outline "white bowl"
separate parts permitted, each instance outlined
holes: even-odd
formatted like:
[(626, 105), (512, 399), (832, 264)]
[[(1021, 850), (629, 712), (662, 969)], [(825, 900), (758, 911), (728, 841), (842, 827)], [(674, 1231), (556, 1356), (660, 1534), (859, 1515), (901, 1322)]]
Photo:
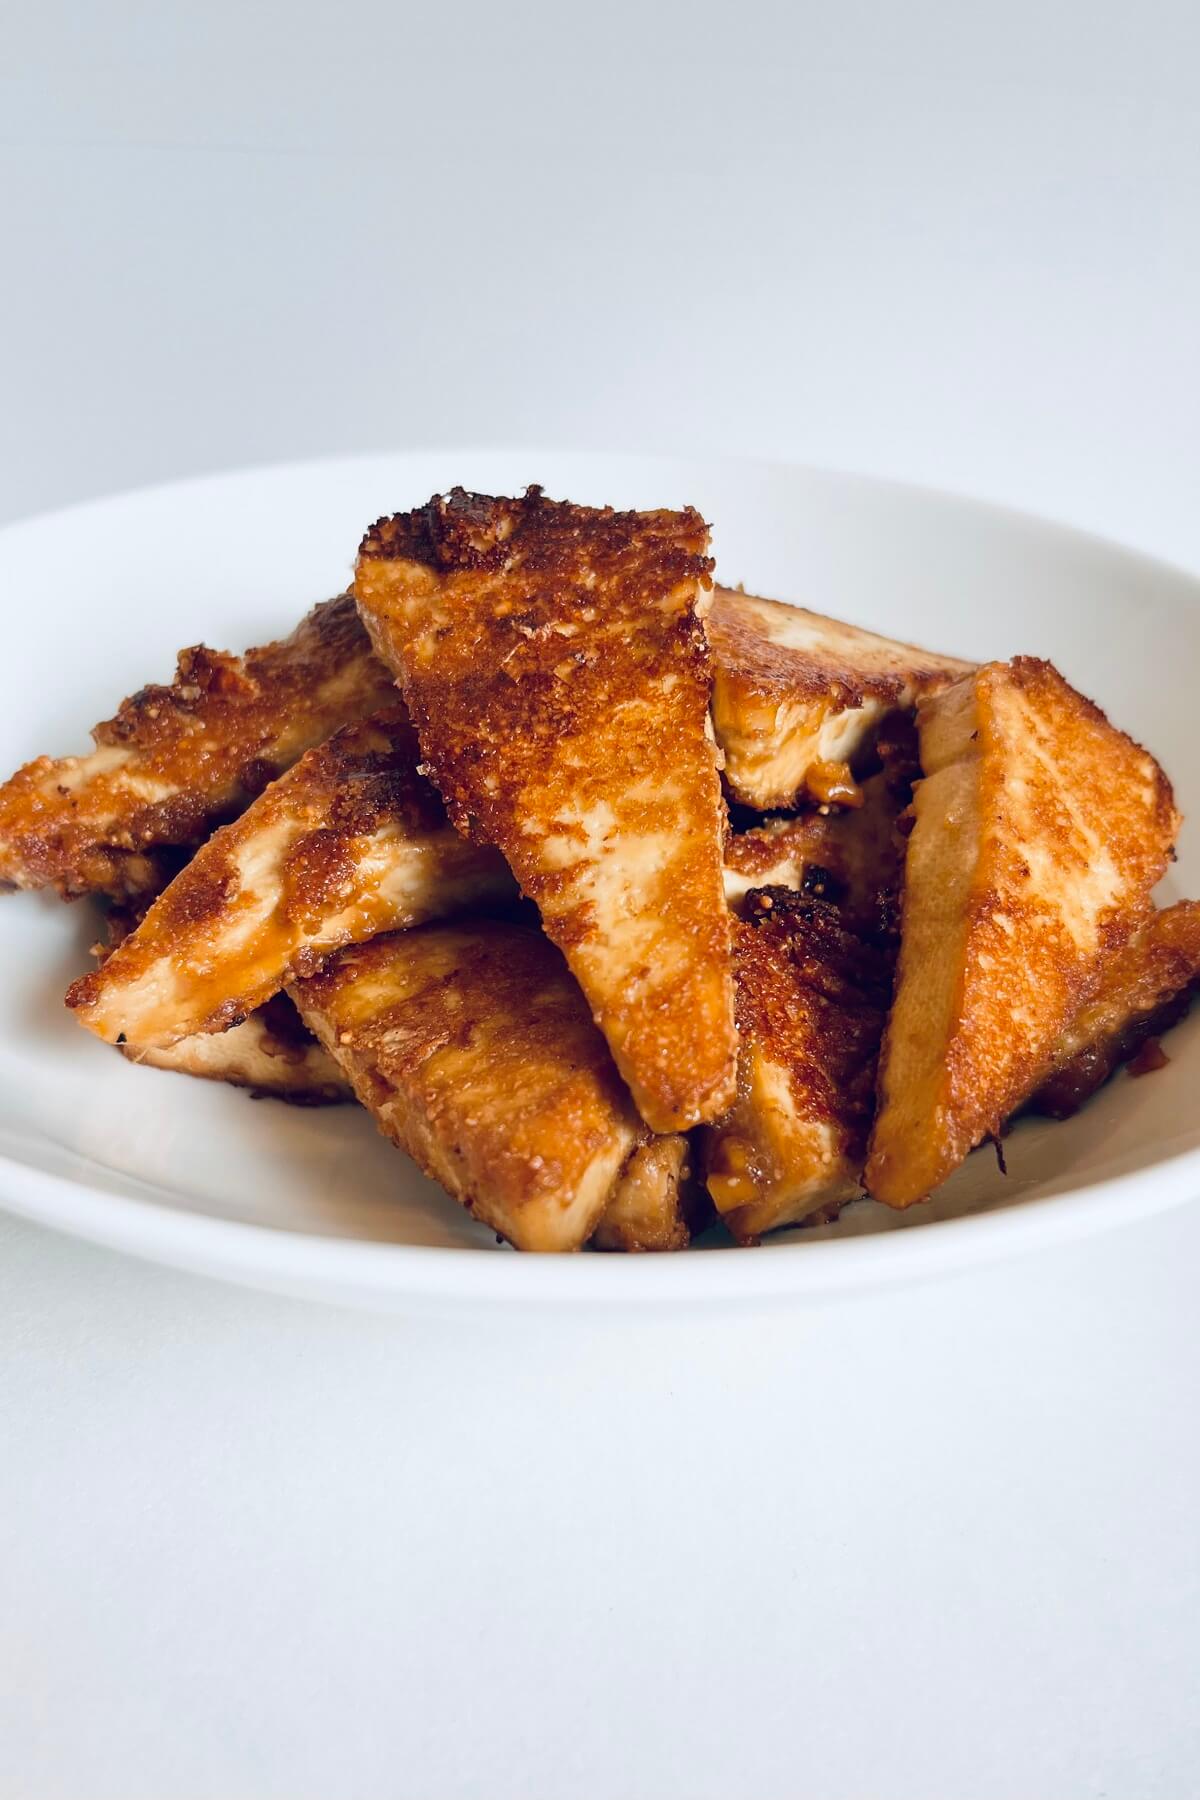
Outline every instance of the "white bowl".
[[(981, 659), (1025, 652), (1047, 656), (1165, 762), (1185, 812), (1200, 795), (1195, 700), (1200, 660), (1200, 583), (1185, 574), (1091, 537), (985, 505), (843, 475), (777, 465), (523, 451), (462, 451), (343, 459), (227, 475), (123, 496), (21, 524), (0, 534), (0, 574), (11, 646), (0, 719), (0, 765), (86, 748), (87, 728), (144, 681), (168, 678), (177, 648), (201, 640), (235, 650), (287, 631), (313, 601), (343, 589), (365, 524), (456, 483), (504, 493), (538, 480), (554, 495), (629, 506), (696, 504), (712, 522), (720, 577), (939, 649)], [(350, 1107), (304, 1112), (168, 1073), (136, 1069), (78, 1028), (60, 1002), (97, 929), (91, 907), (20, 895), (0, 905), (0, 1200), (14, 1212), (133, 1253), (262, 1286), (373, 1305), (706, 1301), (824, 1294), (924, 1274), (1128, 1219), (1200, 1194), (1200, 1027), (1190, 1021), (1169, 1037), (1169, 1067), (1144, 1080), (1121, 1074), (1073, 1121), (1022, 1121), (1006, 1142), (1007, 1178), (989, 1151), (977, 1152), (930, 1204), (899, 1214), (858, 1202), (832, 1228), (781, 1235), (755, 1251), (713, 1246), (672, 1257), (523, 1258), (500, 1248)], [(1188, 824), (1165, 896), (1200, 892), (1200, 835)]]

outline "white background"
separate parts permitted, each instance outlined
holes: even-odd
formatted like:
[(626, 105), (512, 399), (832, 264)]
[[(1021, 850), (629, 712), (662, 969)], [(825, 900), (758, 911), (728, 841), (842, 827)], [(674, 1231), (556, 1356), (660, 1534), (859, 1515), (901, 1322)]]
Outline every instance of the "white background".
[[(0, 1800), (443, 1800), (775, 1800), (1177, 1800), (1200, 1792), (1198, 1207), (1081, 1246), (839, 1308), (649, 1321), (373, 1319), (222, 1289), (0, 1222)], [(776, 454), (926, 481), (1033, 507), (1199, 566), (1200, 16), (1193, 4), (977, 3), (444, 7), (44, 2), (5, 19), (0, 47), (0, 513), (9, 516), (214, 467), (328, 451), (471, 441)]]

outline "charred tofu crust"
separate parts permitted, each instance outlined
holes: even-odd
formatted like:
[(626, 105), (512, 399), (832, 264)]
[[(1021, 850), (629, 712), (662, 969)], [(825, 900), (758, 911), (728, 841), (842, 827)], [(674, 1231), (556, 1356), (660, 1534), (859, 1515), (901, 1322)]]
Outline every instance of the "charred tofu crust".
[(343, 596), (317, 606), (288, 638), (238, 656), (199, 646), (181, 652), (172, 684), (146, 686), (124, 702), (114, 717), (94, 728), (95, 750), (81, 757), (35, 758), (0, 787), (0, 885), (25, 888), (54, 886), (68, 899), (84, 893), (134, 894), (154, 879), (145, 854), (160, 846), (193, 846), (230, 818), (303, 753), (344, 724), (395, 700), (391, 678), (374, 657), (351, 597)]
[(874, 1101), (876, 1062), (891, 990), (894, 942), (886, 933), (854, 928), (836, 906), (781, 888), (753, 891), (735, 936), (740, 1056), (738, 1099), (726, 1118), (704, 1134), (707, 1187), (731, 1232), (741, 1241), (752, 1241), (766, 1231), (800, 1221), (859, 1194)]
[(434, 779), (459, 830), (501, 849), (524, 892), (538, 905), (546, 932), (563, 950), (648, 1125), (664, 1134), (719, 1114), (733, 1097), (735, 1048), (728, 917), (722, 885), (723, 804), (708, 717), (711, 677), (701, 616), (711, 571), (706, 526), (696, 511), (623, 513), (553, 502), (533, 488), (517, 500), (455, 492), (372, 527), (360, 550), (354, 592), (378, 653), (396, 672)]
[(466, 842), (450, 825), (437, 792), (418, 771), (417, 739), (397, 698), (391, 710), (345, 728), (303, 758), (264, 792), (238, 820), (218, 831), (196, 854), (102, 967), (73, 983), (66, 1000), (83, 1024), (111, 1043), (123, 1038), (143, 1051), (238, 1024), (294, 976), (312, 972), (322, 958), (345, 945), (447, 913), (516, 897), (511, 878), (499, 854)]

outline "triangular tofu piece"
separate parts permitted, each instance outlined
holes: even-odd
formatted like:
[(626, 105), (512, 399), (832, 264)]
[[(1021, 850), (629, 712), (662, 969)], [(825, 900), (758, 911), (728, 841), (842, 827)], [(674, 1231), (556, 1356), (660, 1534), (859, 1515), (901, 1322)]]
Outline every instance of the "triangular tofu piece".
[[(588, 1239), (617, 1188), (629, 1158), (648, 1136), (561, 955), (538, 929), (502, 922), (474, 920), (399, 933), (344, 952), (291, 991), (303, 1018), (340, 1065), (382, 1130), (480, 1220), (525, 1251), (576, 1250)], [(664, 1204), (660, 1170), (653, 1180), (659, 1207)]]
[(960, 678), (973, 666), (959, 658), (937, 655), (781, 602), (717, 587), (706, 623), (714, 667), (713, 722), (725, 759), (725, 778), (733, 799), (759, 810), (791, 807), (806, 799), (820, 803), (856, 798), (855, 769), (887, 715)]
[[(142, 1049), (127, 1043), (121, 1046), (122, 1054), (137, 1064), (252, 1090), (253, 1098), (276, 1098), (295, 1105), (322, 1106), (350, 1101), (354, 1094), (338, 1066), (302, 1023), (293, 1003), (282, 992), (228, 1031), (188, 1037), (170, 1046)], [(113, 906), (106, 914), (106, 943), (93, 945), (93, 954), (103, 963), (133, 931), (151, 902), (149, 896), (143, 902)]]
[(1179, 822), (1168, 781), (1156, 762), (1042, 660), (1019, 658), (1008, 664), (992, 663), (920, 706), (918, 718), (923, 774), (914, 794), (915, 824), (908, 842), (897, 987), (880, 1063), (880, 1103), (866, 1173), (868, 1191), (891, 1206), (908, 1206), (936, 1189), (979, 1141), (996, 1134), (1051, 1070), (1059, 1042), (1101, 985), (1107, 963), (1144, 918), (1150, 891), (1165, 870)]
[(396, 695), (390, 710), (339, 731), (272, 783), (239, 818), (210, 837), (101, 968), (75, 981), (66, 998), (81, 1023), (109, 1042), (126, 1042), (134, 1056), (238, 1024), (296, 975), (307, 973), (332, 951), (402, 926), (516, 898), (511, 875), (497, 852), (466, 842), (448, 821), (440, 797), (418, 770), (417, 740)]
[(779, 888), (753, 891), (735, 928), (735, 962), (741, 1047), (737, 1101), (723, 1120), (703, 1133), (707, 1188), (719, 1212), (738, 1241), (753, 1241), (765, 1232), (821, 1215), (832, 1217), (843, 1202), (863, 1192), (861, 1176), (874, 1106), (876, 1063), (891, 991), (892, 953), (887, 939), (852, 927), (834, 905)]
[(354, 592), (378, 653), (397, 674), (419, 735), (424, 758), (458, 828), (501, 849), (524, 892), (538, 904), (546, 932), (563, 950), (643, 1117), (658, 1132), (680, 1129), (719, 1114), (732, 1098), (736, 1052), (728, 924), (722, 884), (723, 807), (708, 714), (711, 678), (700, 615), (708, 598), (707, 528), (695, 511), (623, 513), (550, 502), (533, 488), (520, 500), (454, 493), (372, 527), (359, 551)]
[(1033, 1109), (1061, 1119), (1075, 1113), (1121, 1064), (1135, 1057), (1149, 1038), (1155, 1038), (1180, 1021), (1187, 1012), (1200, 977), (1200, 901), (1182, 901), (1169, 908), (1154, 912), (1107, 967), (1100, 991), (1082, 1010), (1056, 1049), (1054, 1070), (1032, 1098)]
[(351, 597), (343, 596), (315, 607), (288, 638), (236, 656), (199, 646), (181, 652), (172, 684), (145, 686), (122, 704), (115, 717), (93, 728), (96, 749), (84, 756), (33, 759), (0, 787), (0, 887), (56, 887), (66, 897), (98, 892), (125, 898), (154, 888), (159, 882), (158, 847), (199, 845), (216, 825), (234, 816), (275, 777), (343, 725), (395, 701), (391, 677), (373, 655)]
[(173, 1072), (250, 1090), (253, 1098), (271, 1098), (306, 1107), (340, 1104), (353, 1099), (352, 1089), (333, 1058), (316, 1042), (285, 995), (279, 994), (227, 1032), (187, 1037), (172, 1045), (140, 1051), (131, 1045), (122, 1046), (122, 1054), (142, 1066)]

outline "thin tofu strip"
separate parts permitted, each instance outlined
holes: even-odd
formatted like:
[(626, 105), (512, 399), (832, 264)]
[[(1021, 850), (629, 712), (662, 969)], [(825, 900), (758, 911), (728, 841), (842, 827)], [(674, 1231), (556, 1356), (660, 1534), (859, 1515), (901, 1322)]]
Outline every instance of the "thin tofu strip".
[(304, 1020), (339, 1064), (382, 1131), (483, 1222), (521, 1250), (560, 1251), (579, 1249), (597, 1226), (630, 1155), (647, 1136), (581, 993), (559, 954), (539, 930), (503, 922), (473, 920), (398, 933), (349, 950), (289, 989)]
[(115, 717), (93, 728), (96, 749), (83, 757), (36, 757), (0, 787), (0, 885), (22, 888), (56, 887), (66, 898), (89, 892), (125, 897), (145, 891), (158, 878), (152, 853), (158, 846), (196, 846), (220, 823), (231, 818), (304, 752), (347, 723), (396, 702), (391, 678), (373, 656), (352, 600), (346, 595), (316, 607), (289, 637), (240, 657), (198, 646), (180, 653), (175, 680), (168, 686), (146, 686), (123, 703)]
[(916, 734), (910, 722), (894, 717), (879, 739), (880, 769), (864, 781), (860, 806), (836, 813), (813, 812), (733, 837), (726, 848), (727, 891), (741, 914), (734, 928), (740, 1050), (737, 1100), (725, 1117), (700, 1135), (709, 1191), (732, 1233), (743, 1242), (785, 1225), (833, 1217), (844, 1202), (861, 1192), (878, 1054), (891, 989), (904, 841), (901, 820), (911, 801), (916, 765)]
[(110, 1043), (125, 1040), (142, 1052), (237, 1024), (297, 975), (309, 972), (331, 951), (422, 920), (515, 897), (511, 877), (498, 853), (466, 843), (448, 822), (436, 792), (417, 770), (416, 738), (398, 706), (337, 733), (270, 786), (236, 822), (216, 832), (149, 910), (141, 924), (99, 969), (74, 983), (66, 998), (83, 1024)]
[[(249, 1089), (255, 1098), (277, 1098), (291, 1104), (313, 1106), (341, 1103), (353, 1098), (351, 1087), (336, 1063), (306, 1029), (289, 997), (281, 993), (227, 1032), (187, 1037), (169, 1047), (145, 1048), (125, 1042), (120, 1051), (129, 1060), (145, 1066)], [(149, 893), (134, 901), (108, 908), (105, 920), (106, 940), (93, 946), (93, 953), (102, 965), (136, 928), (156, 896)]]
[(737, 1101), (724, 1118), (703, 1134), (707, 1187), (719, 1212), (738, 1241), (751, 1242), (765, 1232), (836, 1210), (859, 1192), (874, 1104), (875, 1070), (890, 996), (892, 961), (887, 944), (859, 933), (834, 905), (780, 888), (754, 891), (747, 899), (747, 917), (734, 927), (741, 1050)]
[(324, 1106), (353, 1100), (352, 1088), (335, 1061), (303, 1025), (290, 999), (279, 993), (240, 1024), (223, 1033), (194, 1035), (167, 1047), (141, 1049), (132, 1045), (122, 1046), (122, 1055), (141, 1065), (248, 1089), (257, 1098), (275, 1098), (294, 1105)]
[(374, 526), (361, 545), (354, 591), (378, 653), (398, 677), (434, 778), (459, 829), (501, 849), (524, 892), (538, 905), (547, 935), (561, 947), (648, 1125), (665, 1133), (717, 1115), (733, 1096), (736, 1054), (728, 915), (722, 888), (723, 807), (708, 714), (711, 677), (701, 617), (708, 598), (707, 528), (696, 512), (617, 513), (549, 501), (535, 488), (518, 500), (454, 493)]

